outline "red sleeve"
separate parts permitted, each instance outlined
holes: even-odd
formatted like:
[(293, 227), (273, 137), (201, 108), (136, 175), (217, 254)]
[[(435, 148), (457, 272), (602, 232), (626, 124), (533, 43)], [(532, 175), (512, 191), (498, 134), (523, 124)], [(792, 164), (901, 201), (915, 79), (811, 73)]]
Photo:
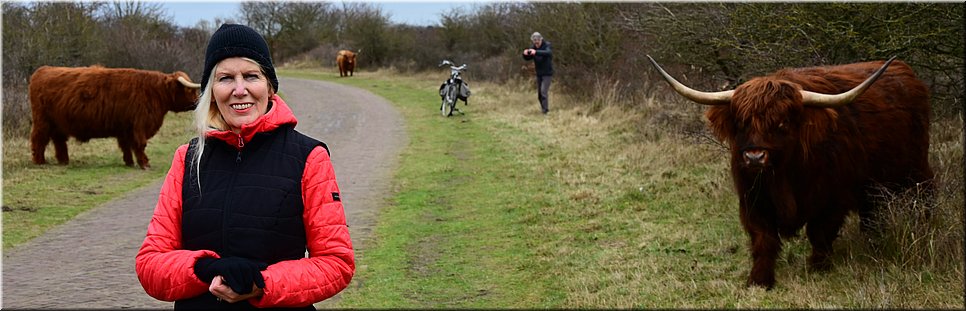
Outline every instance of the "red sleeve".
[(319, 146), (314, 149), (308, 157), (302, 180), (304, 210), (303, 217), (309, 254), (308, 258), (278, 262), (262, 272), (265, 282), (264, 295), (248, 301), (257, 308), (274, 307), (293, 307), (306, 306), (326, 299), (338, 293), (348, 285), (354, 273), (355, 268), (354, 255), (342, 203), (338, 200), (339, 190), (329, 156), (323, 147)]
[(210, 251), (190, 251), (181, 249), (182, 184), (185, 166), (184, 161), (188, 145), (182, 145), (177, 150), (160, 192), (159, 198), (144, 241), (136, 257), (136, 273), (141, 284), (147, 294), (162, 301), (172, 301), (194, 297), (208, 291), (208, 284), (197, 279), (192, 268), (199, 257), (218, 257), (217, 253)]

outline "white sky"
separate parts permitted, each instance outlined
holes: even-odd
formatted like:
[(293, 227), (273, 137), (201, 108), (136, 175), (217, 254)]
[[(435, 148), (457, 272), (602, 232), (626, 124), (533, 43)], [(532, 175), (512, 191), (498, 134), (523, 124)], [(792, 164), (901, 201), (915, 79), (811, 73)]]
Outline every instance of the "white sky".
[[(480, 1), (435, 1), (419, 0), (417, 1), (365, 1), (381, 7), (384, 13), (388, 15), (393, 23), (403, 23), (416, 26), (438, 25), (440, 20), (440, 14), (449, 12), (453, 9), (465, 10), (468, 14), (476, 5), (485, 3)], [(171, 17), (176, 25), (184, 27), (192, 27), (202, 20), (212, 21), (216, 18), (229, 19), (237, 19), (240, 7), (239, 1), (166, 1), (160, 3), (166, 14)]]

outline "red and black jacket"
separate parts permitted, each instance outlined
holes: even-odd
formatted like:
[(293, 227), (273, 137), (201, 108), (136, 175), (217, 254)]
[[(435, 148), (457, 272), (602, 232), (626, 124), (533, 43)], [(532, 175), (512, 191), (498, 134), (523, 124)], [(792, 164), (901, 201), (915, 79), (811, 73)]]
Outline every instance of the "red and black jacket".
[(136, 269), (140, 282), (148, 294), (160, 300), (198, 305), (213, 301), (206, 282), (195, 277), (193, 266), (200, 257), (239, 256), (268, 263), (269, 267), (262, 274), (266, 284), (263, 295), (232, 307), (305, 307), (334, 295), (347, 286), (354, 272), (354, 256), (333, 168), (324, 144), (295, 131), (296, 118), (284, 102), (276, 95), (268, 112), (251, 124), (243, 126), (240, 135), (229, 131), (213, 131), (208, 133), (200, 171), (201, 192), (194, 167), (185, 168), (194, 149), (185, 144), (178, 148), (164, 184), (144, 242), (136, 258)]

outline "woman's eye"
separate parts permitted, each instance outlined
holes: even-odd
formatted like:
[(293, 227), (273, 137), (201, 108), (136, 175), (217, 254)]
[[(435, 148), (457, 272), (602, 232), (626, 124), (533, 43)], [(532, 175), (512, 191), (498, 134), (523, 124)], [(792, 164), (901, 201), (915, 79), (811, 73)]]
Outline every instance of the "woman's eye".
[(230, 76), (223, 76), (218, 78), (218, 81), (229, 81), (233, 78)]
[(248, 80), (256, 80), (260, 79), (260, 76), (256, 74), (248, 74), (243, 77)]

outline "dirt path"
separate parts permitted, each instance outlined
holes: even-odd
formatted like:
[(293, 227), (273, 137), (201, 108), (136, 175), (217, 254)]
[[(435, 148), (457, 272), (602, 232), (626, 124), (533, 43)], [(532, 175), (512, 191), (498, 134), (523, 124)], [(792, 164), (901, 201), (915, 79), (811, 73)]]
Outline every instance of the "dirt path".
[[(76, 218), (19, 247), (3, 254), (2, 307), (8, 309), (41, 309), (45, 308), (72, 309), (171, 309), (174, 303), (157, 301), (144, 293), (134, 271), (134, 258), (143, 240), (161, 185), (158, 181), (80, 215)], [(361, 255), (371, 234), (376, 214), (390, 194), (389, 181), (399, 153), (408, 141), (401, 116), (387, 101), (366, 91), (330, 83), (286, 78), (280, 78), (280, 89), (299, 120), (297, 130), (327, 143), (330, 149), (350, 228), (350, 232), (357, 254), (357, 265), (365, 265)], [(326, 307), (337, 301), (336, 297), (317, 306)]]

